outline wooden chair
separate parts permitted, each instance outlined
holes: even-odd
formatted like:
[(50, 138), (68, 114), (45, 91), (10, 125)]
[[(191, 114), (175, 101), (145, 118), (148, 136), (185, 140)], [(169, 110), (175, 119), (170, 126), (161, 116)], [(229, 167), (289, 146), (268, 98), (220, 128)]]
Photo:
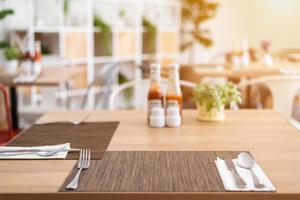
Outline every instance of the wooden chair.
[(4, 127), (8, 130), (0, 130), (0, 145), (4, 144), (8, 141), (13, 138), (14, 134), (13, 128), (12, 126), (12, 122), (11, 113), (9, 107), (9, 102), (8, 95), (7, 93), (4, 85), (0, 83), (0, 92), (2, 96), (1, 98), (3, 99), (4, 105), (3, 103), (4, 108), (5, 118), (6, 127)]

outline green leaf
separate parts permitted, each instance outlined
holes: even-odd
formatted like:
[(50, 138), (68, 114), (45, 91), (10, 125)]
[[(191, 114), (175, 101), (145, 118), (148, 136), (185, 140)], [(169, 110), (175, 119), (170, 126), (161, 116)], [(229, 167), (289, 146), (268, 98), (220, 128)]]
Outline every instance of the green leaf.
[(193, 41), (189, 41), (189, 42), (182, 43), (180, 47), (181, 51), (185, 51), (186, 50), (193, 45)]
[(1, 41), (0, 44), (0, 49), (2, 49), (10, 47), (10, 46), (9, 42), (5, 41)]
[(0, 11), (0, 20), (4, 19), (6, 16), (14, 14), (14, 10), (12, 9), (4, 9)]
[(9, 60), (19, 60), (17, 59), (21, 58), (22, 54), (21, 50), (19, 48), (15, 47), (9, 47), (5, 49), (4, 54), (6, 59)]
[(228, 106), (232, 104), (237, 104), (241, 103), (241, 95), (236, 86), (236, 85), (231, 82), (229, 82), (224, 85), (202, 84), (198, 84), (193, 91), (193, 95), (195, 99), (198, 104), (205, 107), (206, 111), (210, 112), (213, 108), (220, 109), (223, 107)]
[[(190, 26), (184, 26), (185, 23), (189, 25), (191, 24), (193, 27), (192, 26), (193, 31), (187, 30), (183, 30), (181, 34), (186, 34), (188, 31), (193, 40), (193, 42), (195, 42), (204, 46), (204, 47), (208, 47), (212, 46), (213, 42), (210, 33), (211, 32), (207, 29), (202, 28), (202, 24), (214, 17), (219, 6), (218, 3), (213, 2), (210, 0), (182, 0), (182, 5), (181, 16), (183, 25), (183, 29), (191, 29), (190, 28)], [(181, 48), (182, 52), (183, 51), (191, 47), (193, 45), (187, 45), (186, 41), (182, 41)]]
[(70, 0), (64, 0), (64, 5), (63, 3), (64, 7), (64, 14), (67, 15), (69, 13), (70, 9)]

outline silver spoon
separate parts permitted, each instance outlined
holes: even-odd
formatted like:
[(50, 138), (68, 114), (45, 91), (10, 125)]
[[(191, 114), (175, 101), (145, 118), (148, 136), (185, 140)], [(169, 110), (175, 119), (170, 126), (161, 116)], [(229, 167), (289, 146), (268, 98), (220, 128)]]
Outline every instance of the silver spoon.
[(265, 187), (265, 185), (261, 183), (257, 176), (255, 174), (252, 169), (254, 167), (255, 163), (255, 162), (251, 155), (245, 152), (243, 152), (239, 154), (237, 160), (240, 167), (247, 169), (249, 169), (251, 173), (253, 181), (254, 181), (254, 185), (255, 187), (260, 189)]

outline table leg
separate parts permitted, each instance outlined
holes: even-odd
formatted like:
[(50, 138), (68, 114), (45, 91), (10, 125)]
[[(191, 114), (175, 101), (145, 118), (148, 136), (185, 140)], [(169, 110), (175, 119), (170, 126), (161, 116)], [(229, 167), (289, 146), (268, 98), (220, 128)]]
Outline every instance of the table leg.
[(18, 106), (17, 91), (16, 87), (11, 87), (9, 88), (10, 96), (10, 106), (12, 118), (12, 125), (14, 130), (19, 129), (19, 123), (18, 110)]

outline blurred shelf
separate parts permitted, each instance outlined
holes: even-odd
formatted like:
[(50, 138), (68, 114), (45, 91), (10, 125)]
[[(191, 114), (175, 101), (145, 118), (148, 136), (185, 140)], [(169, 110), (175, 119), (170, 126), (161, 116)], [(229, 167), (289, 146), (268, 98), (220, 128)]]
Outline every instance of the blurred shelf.
[(103, 63), (112, 62), (113, 60), (112, 56), (96, 56), (98, 57), (94, 57), (94, 63), (98, 64)]
[(65, 32), (84, 32), (88, 31), (88, 26), (62, 26), (62, 30)]
[(157, 58), (157, 54), (143, 54), (142, 56), (142, 60), (155, 60)]
[(33, 28), (33, 32), (38, 33), (58, 33), (60, 31), (60, 27), (56, 26), (47, 26), (49, 27), (43, 26), (36, 26), (34, 27)]

